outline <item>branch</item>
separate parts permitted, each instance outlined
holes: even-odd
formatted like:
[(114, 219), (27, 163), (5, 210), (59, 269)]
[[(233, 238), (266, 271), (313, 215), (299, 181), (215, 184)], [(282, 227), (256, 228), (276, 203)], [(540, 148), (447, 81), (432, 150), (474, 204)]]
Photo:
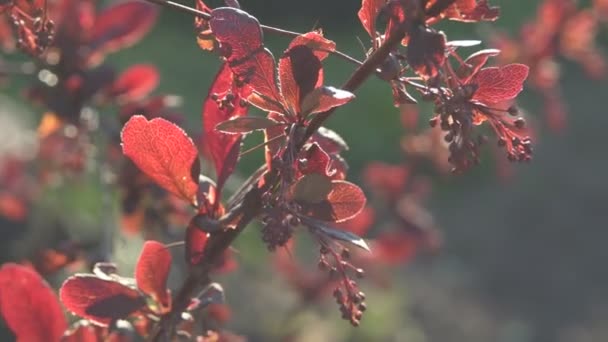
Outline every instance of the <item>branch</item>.
[[(211, 14), (199, 10), (170, 0), (144, 0), (173, 10), (175, 10), (184, 13), (207, 20), (211, 20)], [(294, 38), (303, 34), (301, 33), (282, 29), (275, 27), (264, 25), (259, 26), (266, 32)], [(331, 54), (357, 65), (361, 65), (363, 63), (347, 54), (337, 50), (333, 51), (326, 51)]]
[[(244, 194), (241, 205), (234, 204), (233, 210), (237, 212), (230, 215), (239, 219), (235, 229), (226, 229), (211, 235), (204, 250), (203, 262), (192, 270), (190, 275), (180, 289), (170, 312), (161, 318), (154, 333), (150, 337), (150, 341), (170, 341), (175, 331), (175, 322), (179, 319), (179, 315), (183, 312), (190, 302), (190, 299), (199, 288), (206, 286), (210, 283), (209, 273), (217, 261), (236, 238), (262, 210), (262, 194), (273, 184), (280, 180), (277, 170), (271, 170), (261, 188), (257, 182), (263, 173), (258, 173), (251, 185), (241, 190)], [(343, 89), (353, 92), (362, 85), (369, 76), (375, 73), (377, 69), (397, 46), (406, 35), (406, 25), (402, 24), (395, 33), (390, 37), (362, 63), (358, 67), (344, 85)], [(299, 150), (309, 138), (335, 110), (335, 108), (318, 114), (311, 122), (302, 141), (297, 142), (296, 149)], [(188, 8), (182, 10), (209, 18), (208, 14)], [(171, 3), (181, 9), (185, 6), (162, 0), (146, 0), (152, 2), (165, 4)], [(279, 30), (284, 33), (289, 31)]]

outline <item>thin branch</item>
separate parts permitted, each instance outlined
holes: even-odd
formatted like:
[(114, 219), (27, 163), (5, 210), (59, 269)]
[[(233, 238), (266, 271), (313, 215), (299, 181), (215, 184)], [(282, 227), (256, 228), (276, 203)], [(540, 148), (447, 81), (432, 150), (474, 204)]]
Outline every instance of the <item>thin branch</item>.
[[(169, 8), (178, 11), (197, 17), (207, 20), (211, 20), (211, 14), (199, 10), (170, 0), (144, 0), (167, 8)], [(266, 32), (294, 38), (302, 35), (302, 33), (286, 30), (271, 26), (263, 25), (259, 26)], [(347, 54), (338, 50), (332, 51), (325, 51), (353, 64), (358, 65), (362, 65), (362, 62)]]

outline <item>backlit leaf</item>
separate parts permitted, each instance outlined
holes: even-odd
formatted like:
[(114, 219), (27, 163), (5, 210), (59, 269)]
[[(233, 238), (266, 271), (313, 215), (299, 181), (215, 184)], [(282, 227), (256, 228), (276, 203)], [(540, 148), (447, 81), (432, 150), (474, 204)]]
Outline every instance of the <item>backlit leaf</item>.
[(305, 114), (312, 113), (318, 113), (327, 111), (332, 108), (344, 105), (354, 99), (355, 95), (350, 92), (329, 86), (323, 86), (313, 90), (303, 99), (301, 112)]
[(358, 13), (358, 16), (363, 26), (370, 36), (370, 37), (375, 38), (376, 34), (375, 24), (377, 16), (387, 0), (362, 0), (362, 4), (360, 9)]
[(116, 281), (99, 278), (93, 275), (85, 274), (77, 274), (67, 279), (63, 284), (60, 290), (60, 298), (65, 307), (74, 314), (87, 319), (102, 326), (106, 326), (111, 322), (118, 319), (122, 319), (127, 317), (141, 308), (146, 304), (144, 299), (137, 290), (131, 288)]
[(202, 150), (207, 150), (214, 164), (217, 178), (217, 197), (221, 196), (221, 190), (227, 178), (233, 173), (237, 163), (240, 150), (241, 136), (222, 133), (216, 130), (217, 125), (231, 118), (244, 117), (247, 113), (249, 108), (245, 100), (251, 93), (250, 88), (237, 85), (233, 73), (228, 65), (224, 64), (216, 76), (210, 89), (203, 105), (202, 115), (203, 125), (203, 136), (200, 145)]
[(496, 49), (486, 49), (475, 52), (471, 55), (465, 60), (463, 65), (457, 70), (457, 73), (463, 83), (468, 83), (470, 77), (476, 74), (487, 62), (490, 57), (494, 57), (500, 54), (500, 50)]
[(31, 268), (13, 263), (6, 263), (0, 269), (0, 309), (5, 322), (15, 335), (18, 342), (59, 341), (67, 327), (67, 322), (59, 302), (54, 292), (39, 274)]
[(277, 102), (281, 102), (281, 98), (276, 81), (275, 61), (270, 51), (264, 48), (260, 24), (256, 18), (241, 10), (234, 8), (225, 7), (212, 10), (210, 26), (216, 38), (222, 45), (222, 54), (227, 60), (234, 74), (238, 77), (239, 81), (249, 84), (253, 90)]
[(263, 130), (277, 125), (278, 123), (274, 121), (264, 117), (238, 117), (220, 123), (216, 126), (216, 130), (222, 131), (222, 132), (235, 134), (240, 133), (248, 133), (252, 132), (256, 130)]
[(147, 175), (166, 190), (195, 205), (198, 185), (198, 178), (200, 167), (197, 150), (192, 141), (182, 129), (165, 119), (156, 118), (149, 121), (143, 116), (137, 115), (130, 118), (123, 128), (121, 135), (123, 153), (128, 157)]
[(522, 64), (510, 64), (500, 67), (492, 67), (481, 69), (471, 80), (471, 84), (477, 85), (477, 89), (473, 95), (472, 99), (485, 104), (493, 104), (513, 99), (523, 90), (523, 84), (527, 77), (529, 72), (529, 67)]
[(365, 206), (366, 200), (364, 193), (357, 185), (343, 180), (332, 181), (332, 190), (323, 201), (314, 204), (302, 203), (303, 213), (315, 219), (331, 222), (342, 222), (351, 219), (361, 212)]
[(154, 241), (146, 241), (137, 262), (135, 270), (135, 278), (138, 288), (158, 302), (165, 308), (170, 308), (170, 295), (167, 289), (167, 281), (171, 266), (171, 254), (164, 244)]
[(330, 53), (335, 51), (336, 47), (336, 43), (330, 40), (326, 39), (320, 31), (312, 31), (296, 37), (291, 42), (288, 49), (289, 49), (298, 45), (302, 45), (306, 46), (311, 49), (316, 57), (321, 61), (325, 59)]
[(301, 110), (300, 105), (305, 96), (312, 92), (321, 76), (322, 66), (320, 60), (314, 55), (313, 50), (304, 45), (296, 45), (287, 50), (283, 55), (279, 61), (279, 76), (281, 87), (281, 91), (286, 106), (291, 109), (293, 114), (300, 114)]

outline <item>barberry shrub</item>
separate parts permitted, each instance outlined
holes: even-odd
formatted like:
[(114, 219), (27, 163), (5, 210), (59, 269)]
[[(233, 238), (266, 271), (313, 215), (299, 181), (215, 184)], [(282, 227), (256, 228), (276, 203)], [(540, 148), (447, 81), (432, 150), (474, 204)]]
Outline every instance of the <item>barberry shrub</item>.
[[(581, 62), (587, 70), (603, 70), (602, 59), (593, 44), (593, 33), (586, 34), (585, 44), (574, 44), (572, 34), (593, 26), (606, 15), (599, 1), (595, 12), (580, 11), (567, 0), (545, 0), (539, 13), (542, 20), (553, 23), (523, 34), (526, 39), (519, 43), (497, 35), (493, 42), (499, 49), (479, 49), (480, 40), (452, 40), (435, 26), (444, 20), (472, 23), (498, 20), (499, 10), (484, 0), (363, 0), (357, 15), (368, 37), (369, 48), (362, 61), (343, 53), (319, 29), (302, 34), (264, 25), (233, 0), (214, 8), (200, 0), (190, 7), (166, 0), (122, 1), (100, 10), (94, 0), (13, 0), (0, 2), (0, 38), (5, 49), (18, 48), (36, 61), (29, 73), (38, 77), (26, 90), (27, 99), (45, 109), (37, 133), (40, 149), (30, 156), (11, 155), (0, 163), (0, 212), (14, 221), (26, 220), (31, 206), (58, 178), (77, 177), (88, 171), (100, 152), (104, 162), (92, 165), (101, 169), (103, 186), (114, 189), (120, 198), (123, 234), (141, 234), (146, 238), (132, 277), (121, 276), (108, 254), (96, 259), (84, 257), (87, 244), (70, 240), (42, 251), (23, 264), (7, 263), (0, 270), (0, 308), (5, 321), (19, 341), (135, 341), (137, 336), (153, 341), (236, 341), (240, 338), (223, 328), (230, 315), (221, 284), (212, 281), (214, 276), (236, 268), (231, 245), (244, 230), (256, 225), (279, 273), (286, 278), (305, 303), (324, 299), (332, 292), (342, 317), (355, 327), (360, 324), (368, 305), (358, 282), (367, 274), (377, 280), (380, 268), (406, 263), (421, 249), (436, 250), (442, 241), (432, 217), (422, 206), (430, 188), (428, 180), (412, 166), (369, 162), (363, 178), (370, 195), (382, 199), (383, 210), (374, 207), (359, 186), (347, 180), (348, 165), (341, 155), (349, 147), (338, 133), (322, 126), (338, 109), (357, 101), (355, 92), (372, 75), (386, 82), (395, 106), (400, 108), (405, 129), (403, 149), (408, 158), (429, 157), (440, 167), (458, 174), (481, 162), (481, 147), (492, 138), (503, 160), (526, 163), (532, 159), (532, 134), (515, 102), (530, 74), (546, 99), (558, 96), (556, 78), (547, 65), (558, 52)], [(222, 63), (203, 102), (200, 136), (192, 137), (196, 131), (182, 126), (172, 95), (150, 95), (161, 80), (154, 66), (140, 63), (118, 73), (104, 58), (109, 54), (133, 45), (153, 28), (158, 14), (158, 5), (192, 15), (198, 44), (205, 52), (217, 54)], [(318, 247), (318, 271), (312, 273), (293, 258), (297, 234), (308, 234)], [(260, 167), (232, 189), (227, 182), (237, 169), (241, 156), (259, 147), (265, 154)], [(332, 55), (356, 67), (347, 81), (339, 87), (325, 81), (324, 61)], [(78, 273), (65, 279), (57, 297), (42, 277), (82, 261), (92, 273)], [(416, 134), (418, 101), (428, 102), (433, 109), (429, 132)], [(264, 33), (289, 36), (291, 41), (282, 52), (273, 52), (265, 45)], [(177, 289), (168, 289), (169, 274), (176, 263), (186, 267), (187, 273)], [(182, 260), (174, 260), (167, 241), (176, 228), (184, 251)], [(371, 239), (363, 239), (380, 214), (390, 224)], [(242, 150), (244, 139), (258, 131), (265, 141), (253, 149)], [(110, 123), (96, 115), (98, 109), (116, 107), (119, 113)], [(69, 324), (60, 304), (78, 320)], [(495, 56), (503, 63), (497, 67), (488, 65)], [(265, 115), (249, 115), (252, 107), (260, 109)], [(555, 109), (551, 106), (549, 124), (554, 125)], [(460, 51), (473, 48), (478, 50), (465, 56)], [(34, 164), (38, 173), (24, 172)], [(103, 146), (93, 149), (100, 135)], [(572, 29), (562, 29), (562, 20)], [(209, 169), (212, 177), (200, 172)]]

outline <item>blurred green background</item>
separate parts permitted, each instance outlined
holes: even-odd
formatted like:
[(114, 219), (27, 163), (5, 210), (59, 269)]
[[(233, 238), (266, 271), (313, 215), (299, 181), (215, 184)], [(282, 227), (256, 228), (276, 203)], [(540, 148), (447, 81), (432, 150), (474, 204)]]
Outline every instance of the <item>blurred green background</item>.
[[(603, 102), (608, 91), (608, 82), (590, 81), (578, 66), (562, 61), (562, 85), (569, 111), (567, 129), (558, 135), (541, 127), (533, 162), (516, 166), (516, 174), (509, 182), (499, 181), (494, 173), (492, 156), (486, 156), (482, 165), (462, 176), (435, 177), (433, 197), (429, 206), (445, 236), (444, 247), (437, 256), (418, 258), (413, 264), (402, 267), (389, 290), (365, 286), (369, 308), (358, 330), (339, 319), (338, 310), (330, 298), (324, 307), (307, 309), (285, 320), (295, 302), (295, 296), (267, 262), (268, 258), (257, 229), (249, 229), (237, 242), (239, 271), (222, 278), (227, 290), (227, 298), (235, 313), (229, 328), (256, 341), (273, 341), (296, 326), (302, 341), (513, 342), (584, 342), (608, 340), (608, 273), (604, 268), (608, 257), (608, 153), (605, 149), (608, 116)], [(183, 96), (182, 112), (187, 116), (187, 131), (200, 132), (200, 107), (219, 64), (218, 58), (199, 49), (195, 42), (191, 18), (183, 14), (164, 11), (157, 26), (143, 41), (134, 47), (111, 56), (108, 61), (123, 69), (134, 63), (152, 63), (160, 68), (162, 79), (158, 92)], [(389, 86), (372, 78), (357, 94), (356, 102), (339, 110), (327, 124), (342, 135), (352, 148), (344, 155), (351, 166), (350, 179), (358, 182), (363, 165), (372, 160), (400, 163), (404, 161), (398, 142), (403, 133), (397, 109), (392, 106)], [(302, 32), (322, 26), (327, 37), (337, 42), (340, 50), (362, 59), (365, 54), (356, 37), (367, 40), (356, 16), (361, 1), (288, 1), (276, 0), (254, 1), (241, 0), (241, 5), (265, 24)], [(48, 226), (53, 219), (67, 220), (74, 231), (98, 224), (102, 197), (96, 185), (83, 181), (49, 196), (49, 204), (59, 197), (64, 200), (43, 207), (49, 211), (30, 226)], [(454, 23), (439, 24), (451, 40), (485, 38), (492, 29), (515, 33), (522, 23), (534, 17), (538, 1), (495, 1), (502, 9), (502, 17), (496, 23), (474, 25)], [(116, 241), (117, 260), (122, 260), (121, 272), (127, 276), (142, 243), (136, 238)], [(340, 85), (353, 70), (353, 66), (334, 57), (325, 62), (326, 84)], [(542, 109), (534, 92), (524, 91), (520, 103), (527, 112), (540, 118)], [(289, 43), (288, 39), (267, 34), (266, 42), (276, 56)], [(262, 155), (252, 154), (244, 159), (240, 169), (243, 176), (258, 166)], [(14, 102), (22, 101), (16, 94), (19, 83), (13, 83), (4, 91)], [(601, 28), (600, 45), (606, 47), (606, 27)], [(421, 123), (432, 114), (423, 108)], [(252, 137), (248, 143), (252, 145), (259, 137)], [(221, 2), (208, 0), (211, 7)], [(37, 237), (53, 233), (47, 230)]]

